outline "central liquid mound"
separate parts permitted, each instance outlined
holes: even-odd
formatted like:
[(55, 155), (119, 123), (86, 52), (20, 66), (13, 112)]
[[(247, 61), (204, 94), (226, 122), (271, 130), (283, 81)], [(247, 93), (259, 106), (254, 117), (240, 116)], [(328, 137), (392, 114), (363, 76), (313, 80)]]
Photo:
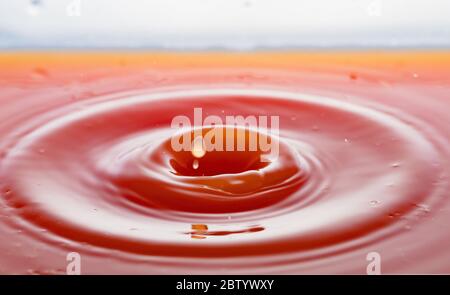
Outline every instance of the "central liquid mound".
[[(240, 174), (249, 171), (259, 171), (269, 165), (269, 159), (265, 160), (263, 156), (267, 155), (267, 151), (263, 151), (258, 143), (262, 143), (266, 141), (267, 135), (241, 128), (217, 126), (216, 127), (204, 128), (196, 131), (188, 131), (173, 137), (170, 142), (166, 142), (161, 148), (163, 152), (169, 154), (169, 162), (173, 169), (175, 174), (182, 176), (213, 176), (229, 174)], [(278, 153), (279, 149), (279, 142), (272, 139), (271, 146)], [(278, 154), (274, 155), (273, 161), (277, 160)], [(244, 185), (251, 185), (247, 183)]]
[[(114, 178), (114, 183), (124, 191), (133, 192), (128, 198), (142, 205), (150, 207), (191, 212), (214, 213), (240, 212), (262, 208), (280, 201), (299, 189), (307, 176), (300, 166), (299, 155), (279, 140), (264, 133), (243, 128), (217, 126), (217, 127), (185, 132), (180, 136), (187, 148), (174, 150), (174, 144), (178, 144), (181, 139), (168, 139), (157, 146), (144, 151), (144, 154), (137, 153), (123, 158), (120, 176)], [(136, 166), (136, 158), (149, 159)], [(270, 142), (269, 149), (262, 150), (263, 143)], [(159, 171), (159, 176), (147, 172)], [(205, 147), (206, 138), (208, 143)]]

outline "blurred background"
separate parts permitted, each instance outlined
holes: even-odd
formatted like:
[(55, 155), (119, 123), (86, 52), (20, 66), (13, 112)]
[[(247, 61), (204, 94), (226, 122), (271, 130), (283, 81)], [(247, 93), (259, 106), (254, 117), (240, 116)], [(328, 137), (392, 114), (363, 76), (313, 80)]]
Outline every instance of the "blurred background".
[(121, 0), (0, 0), (0, 49), (40, 48), (45, 49), (72, 48), (136, 48), (195, 50), (200, 49), (225, 49), (240, 50), (292, 48), (371, 48), (375, 47), (392, 48), (437, 48), (450, 47), (450, 0), (316, 0), (312, 1), (296, 0)]

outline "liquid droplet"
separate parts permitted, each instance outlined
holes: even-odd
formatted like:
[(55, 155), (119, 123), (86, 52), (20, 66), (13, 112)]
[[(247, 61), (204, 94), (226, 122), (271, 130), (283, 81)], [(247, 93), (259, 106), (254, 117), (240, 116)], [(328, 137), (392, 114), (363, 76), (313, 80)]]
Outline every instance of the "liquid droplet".
[(398, 212), (393, 212), (395, 213), (392, 213), (388, 215), (390, 219), (391, 218), (395, 218), (400, 216), (402, 214)]
[(370, 206), (375, 207), (381, 203), (379, 200), (373, 200), (369, 202)]
[(425, 213), (429, 213), (431, 210), (429, 206), (424, 204), (417, 204), (416, 206), (421, 212)]
[(206, 153), (204, 146), (203, 138), (200, 136), (199, 136), (194, 139), (193, 144), (192, 153), (194, 157), (198, 158), (202, 158)]
[(33, 69), (32, 74), (31, 74), (34, 79), (44, 79), (49, 77), (49, 75), (48, 71), (44, 68), (40, 67), (37, 67)]
[(199, 165), (199, 163), (197, 159), (196, 158), (193, 162), (193, 168), (194, 170), (198, 169)]
[(358, 78), (357, 74), (355, 73), (350, 73), (349, 76), (350, 79), (353, 80), (357, 80)]

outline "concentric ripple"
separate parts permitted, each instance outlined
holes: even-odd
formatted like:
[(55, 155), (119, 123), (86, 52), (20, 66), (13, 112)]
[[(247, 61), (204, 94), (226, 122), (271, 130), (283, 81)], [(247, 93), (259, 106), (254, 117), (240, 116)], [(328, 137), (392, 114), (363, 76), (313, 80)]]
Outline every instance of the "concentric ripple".
[[(237, 89), (192, 89), (134, 94), (127, 93), (95, 99), (55, 113), (45, 123), (36, 125), (9, 150), (2, 164), (2, 178), (8, 189), (7, 205), (16, 209), (22, 218), (59, 236), (103, 248), (150, 256), (219, 257), (260, 256), (318, 249), (370, 237), (382, 228), (388, 235), (399, 221), (392, 216), (407, 214), (436, 193), (433, 183), (440, 175), (440, 169), (429, 164), (439, 160), (439, 154), (431, 142), (412, 126), (382, 111), (325, 97), (280, 91)], [(214, 172), (197, 174), (189, 168), (192, 158), (174, 153), (170, 148), (170, 139), (175, 131), (170, 126), (172, 118), (180, 114), (192, 116), (192, 110), (200, 105), (205, 113), (223, 117), (227, 115), (280, 115), (280, 157), (265, 165), (255, 164), (255, 154), (234, 152), (227, 159), (225, 154), (212, 154), (201, 159), (200, 166)]]
[[(0, 55), (0, 214), (0, 273), (65, 273), (68, 252), (79, 252), (84, 274), (151, 274), (366, 273), (367, 254), (374, 251), (380, 253), (383, 273), (450, 273), (449, 211), (450, 137), (449, 97), (450, 57), (449, 53), (324, 53), (319, 54), (282, 52), (237, 54), (75, 53), (11, 53)], [(206, 134), (213, 126), (194, 124), (189, 128), (171, 128), (173, 118), (184, 115), (194, 122), (194, 111), (202, 108), (203, 119), (213, 115), (224, 123), (217, 126), (221, 132), (242, 130), (245, 135), (257, 134), (279, 144), (279, 156), (260, 161), (267, 151), (262, 149), (239, 151), (204, 150), (202, 141), (193, 136), (194, 150), (176, 151), (171, 143), (174, 134)], [(270, 127), (246, 129), (226, 123), (226, 116), (279, 117), (279, 133), (271, 133)]]

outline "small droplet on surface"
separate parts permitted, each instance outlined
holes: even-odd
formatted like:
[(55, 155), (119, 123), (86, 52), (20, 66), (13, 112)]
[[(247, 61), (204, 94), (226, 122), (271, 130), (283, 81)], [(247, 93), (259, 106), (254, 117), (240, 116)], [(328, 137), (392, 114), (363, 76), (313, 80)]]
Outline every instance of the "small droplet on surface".
[(199, 136), (195, 138), (193, 142), (192, 155), (197, 158), (202, 158), (206, 153), (204, 146), (203, 138), (200, 136)]
[(49, 75), (48, 71), (44, 68), (40, 67), (37, 67), (33, 69), (32, 73), (32, 77), (35, 79), (45, 79), (49, 77)]
[(357, 74), (355, 73), (350, 73), (349, 76), (350, 79), (353, 80), (357, 80), (358, 78)]
[(395, 212), (391, 213), (387, 216), (390, 218), (395, 218), (401, 216), (401, 213), (399, 212)]
[(381, 202), (378, 200), (373, 200), (369, 202), (370, 206), (374, 207), (380, 204)]
[(198, 169), (199, 165), (199, 162), (196, 158), (193, 162), (193, 168), (194, 170)]
[(421, 212), (428, 213), (431, 211), (431, 210), (429, 206), (424, 204), (417, 204), (415, 205)]

